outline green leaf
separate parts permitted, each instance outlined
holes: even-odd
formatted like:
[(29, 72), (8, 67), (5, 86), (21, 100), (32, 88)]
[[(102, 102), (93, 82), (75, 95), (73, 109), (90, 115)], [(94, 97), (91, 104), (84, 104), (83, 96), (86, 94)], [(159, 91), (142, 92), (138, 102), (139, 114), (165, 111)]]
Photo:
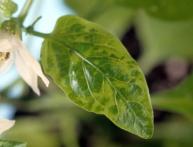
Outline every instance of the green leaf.
[[(47, 110), (42, 113), (42, 111), (29, 111), (34, 113), (38, 112), (42, 114), (41, 117), (37, 117), (35, 120), (34, 117), (24, 117), (17, 119), (17, 125), (12, 129), (5, 133), (5, 137), (8, 138), (17, 138), (17, 140), (24, 140), (27, 142), (27, 146), (32, 147), (59, 147), (63, 145), (66, 147), (78, 147), (78, 145), (76, 145), (78, 141), (78, 133), (76, 129), (76, 122), (78, 117), (75, 118), (76, 114), (75, 112), (74, 114), (74, 109), (66, 110), (64, 105), (64, 109)], [(51, 130), (56, 130), (56, 127), (58, 131), (53, 131)], [(27, 103), (25, 106), (29, 106)], [(46, 103), (46, 100), (43, 102)], [(25, 108), (22, 110), (26, 110)]]
[[(20, 118), (17, 119), (17, 125), (6, 133), (5, 132), (5, 137), (8, 138), (17, 138), (17, 140), (24, 140), (27, 142), (27, 146), (32, 147), (59, 147), (61, 142), (60, 141), (60, 137), (58, 137), (57, 132), (48, 130), (55, 130), (56, 128), (56, 121), (57, 123), (58, 128), (63, 122), (60, 122), (57, 118), (57, 120), (52, 116), (56, 116), (58, 113), (53, 114), (55, 115), (50, 114), (54, 111), (49, 111), (47, 110), (49, 116), (47, 116), (47, 119), (44, 119), (44, 117), (43, 113), (41, 117), (35, 117), (37, 118), (27, 116)], [(60, 116), (61, 119), (64, 117)], [(52, 121), (53, 123), (53, 124), (51, 123)], [(59, 130), (61, 129), (60, 127)]]
[(153, 96), (152, 100), (154, 108), (167, 111), (176, 112), (184, 115), (192, 119), (193, 121), (193, 89), (192, 91), (193, 83), (193, 74), (192, 74), (178, 86), (177, 87), (167, 91), (158, 93)]
[(45, 72), (52, 77), (54, 81), (68, 96), (72, 101), (81, 107), (91, 112), (94, 112), (98, 114), (103, 114), (109, 118), (114, 123), (121, 128), (144, 138), (151, 138), (153, 131), (153, 116), (151, 104), (147, 85), (143, 74), (136, 62), (130, 56), (119, 40), (99, 26), (95, 24), (75, 16), (64, 16), (58, 20), (54, 30), (49, 37), (44, 40), (42, 48), (42, 62)]
[(171, 57), (175, 57), (182, 58), (188, 60), (192, 60), (193, 54), (193, 27), (192, 29), (193, 24), (193, 20), (183, 21), (166, 21), (154, 18), (155, 17), (150, 16), (143, 12), (141, 12), (137, 19), (136, 24), (138, 32), (138, 35), (144, 47), (144, 54), (142, 54), (142, 57), (139, 62), (140, 62), (141, 66), (145, 72), (147, 72), (153, 67), (157, 64), (164, 61)]
[[(193, 133), (193, 125), (192, 121), (189, 121), (185, 119), (183, 119), (179, 117), (174, 116), (172, 117), (171, 115), (171, 117), (167, 119), (168, 120), (157, 124), (155, 129), (157, 130), (154, 134), (154, 139), (157, 139), (172, 140), (179, 143), (179, 142), (183, 142), (190, 141), (192, 145), (193, 141), (192, 139)], [(188, 146), (184, 146), (187, 147), (192, 146), (190, 145)], [(176, 147), (181, 147), (179, 146), (173, 146)]]
[(22, 143), (11, 141), (4, 140), (0, 140), (0, 147), (27, 147), (26, 143)]
[(15, 4), (12, 0), (0, 0), (0, 14), (6, 17), (11, 17), (14, 12), (16, 12), (17, 8), (16, 2)]

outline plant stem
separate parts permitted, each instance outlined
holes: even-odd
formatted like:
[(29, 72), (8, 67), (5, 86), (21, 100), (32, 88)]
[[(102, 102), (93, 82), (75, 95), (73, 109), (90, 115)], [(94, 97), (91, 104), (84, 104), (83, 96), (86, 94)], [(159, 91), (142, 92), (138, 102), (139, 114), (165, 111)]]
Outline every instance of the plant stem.
[(46, 38), (50, 35), (49, 34), (44, 33), (32, 30), (33, 31), (28, 32), (28, 33), (39, 37)]
[(19, 15), (19, 19), (21, 24), (23, 24), (24, 21), (26, 17), (33, 2), (33, 0), (27, 0), (24, 5)]
[(33, 0), (26, 0), (26, 1), (18, 17), (19, 23), (20, 21), (21, 26), (26, 33), (36, 36), (44, 38), (48, 38), (49, 34), (39, 32), (34, 30), (34, 26), (37, 22), (37, 20), (38, 22), (40, 18), (41, 20), (41, 17), (38, 17), (33, 23), (33, 24), (28, 27), (24, 27), (23, 25), (23, 21), (24, 22), (27, 15), (30, 9), (33, 2)]
[(29, 34), (43, 38), (48, 38), (50, 34), (48, 34), (40, 32), (34, 30), (34, 29), (30, 27), (28, 28), (24, 28), (24, 31)]

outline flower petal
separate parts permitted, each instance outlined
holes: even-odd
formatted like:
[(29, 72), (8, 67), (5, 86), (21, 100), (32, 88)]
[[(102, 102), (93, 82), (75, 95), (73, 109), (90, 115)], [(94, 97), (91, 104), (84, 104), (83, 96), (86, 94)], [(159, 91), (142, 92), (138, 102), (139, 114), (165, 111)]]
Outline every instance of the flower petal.
[(37, 95), (40, 95), (40, 92), (38, 86), (38, 81), (37, 76), (38, 76), (34, 71), (32, 68), (27, 65), (25, 60), (22, 58), (21, 57), (18, 52), (16, 52), (16, 56), (15, 63), (18, 71), (21, 76), (24, 80), (33, 90)]
[(43, 73), (40, 65), (31, 55), (27, 50), (23, 44), (18, 38), (14, 38), (12, 41), (13, 46), (14, 45), (16, 57), (16, 63), (15, 61), (18, 70), (20, 74), (28, 84), (29, 85), (30, 85), (35, 92), (39, 95), (39, 91), (38, 87), (37, 76), (39, 76), (43, 81), (48, 88), (49, 82), (49, 81)]
[(28, 66), (32, 68), (33, 68), (33, 69), (43, 81), (48, 88), (49, 82), (49, 81), (43, 73), (40, 65), (32, 56), (28, 51), (22, 42), (18, 39), (17, 43), (19, 44), (17, 45), (21, 47), (17, 49), (19, 50), (18, 51), (21, 56), (25, 61)]
[(15, 123), (16, 122), (12, 120), (0, 119), (0, 135), (5, 131), (11, 128), (12, 126), (13, 128), (13, 126)]
[(11, 39), (12, 37), (6, 33), (0, 32), (0, 52), (11, 52), (13, 48), (12, 44), (11, 43)]
[(0, 52), (10, 52), (12, 48), (11, 44), (10, 44), (9, 40), (5, 39), (3, 39), (1, 40), (0, 38)]

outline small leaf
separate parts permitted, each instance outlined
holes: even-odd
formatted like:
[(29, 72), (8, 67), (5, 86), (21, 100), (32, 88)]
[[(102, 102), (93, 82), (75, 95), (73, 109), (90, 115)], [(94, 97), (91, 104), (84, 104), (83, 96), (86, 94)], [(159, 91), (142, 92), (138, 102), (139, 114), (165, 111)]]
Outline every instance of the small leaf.
[(4, 140), (0, 140), (0, 147), (27, 147), (26, 143), (22, 143), (11, 141)]
[(52, 34), (43, 42), (42, 51), (42, 62), (45, 72), (52, 77), (55, 82), (68, 96), (74, 103), (87, 110), (99, 114), (103, 114), (109, 118), (114, 123), (121, 128), (144, 138), (151, 138), (153, 131), (153, 116), (148, 89), (144, 76), (138, 65), (130, 56), (119, 40), (99, 26), (95, 24), (75, 16), (64, 16), (59, 19)]
[(17, 8), (16, 2), (15, 4), (12, 0), (0, 0), (0, 14), (1, 14), (6, 17), (11, 17), (14, 12), (16, 12)]
[(178, 86), (177, 87), (167, 91), (158, 93), (153, 96), (152, 100), (153, 104), (156, 109), (164, 110), (168, 111), (175, 112), (182, 114), (192, 119), (193, 121), (193, 89), (192, 91), (193, 83), (193, 75), (192, 73), (189, 77)]

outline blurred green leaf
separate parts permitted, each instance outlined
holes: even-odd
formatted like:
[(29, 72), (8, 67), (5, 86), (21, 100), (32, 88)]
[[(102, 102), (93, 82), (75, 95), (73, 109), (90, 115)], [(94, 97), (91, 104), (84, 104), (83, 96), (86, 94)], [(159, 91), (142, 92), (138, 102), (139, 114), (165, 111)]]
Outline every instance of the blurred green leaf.
[(154, 95), (153, 96), (152, 101), (154, 108), (162, 110), (168, 110), (166, 111), (176, 112), (184, 115), (187, 116), (193, 120), (193, 89), (192, 91), (193, 83), (193, 74), (192, 74), (178, 86), (177, 87), (167, 91), (158, 93)]
[(53, 32), (50, 37), (45, 39), (42, 48), (42, 62), (44, 70), (53, 78), (55, 82), (69, 97), (74, 102), (81, 107), (89, 111), (105, 115), (114, 123), (121, 128), (144, 138), (151, 138), (153, 131), (153, 115), (147, 86), (143, 75), (139, 67), (136, 63), (130, 56), (120, 42), (113, 36), (105, 31), (99, 26), (97, 25), (75, 16), (64, 16), (59, 19)]
[[(111, 9), (110, 9), (107, 11), (106, 11), (100, 15), (99, 15), (92, 19), (90, 20), (101, 25), (107, 30), (113, 34), (119, 37), (122, 37), (125, 33), (128, 28), (132, 25), (134, 15), (134, 11), (133, 10), (129, 10), (125, 8), (116, 6)], [(117, 20), (115, 21), (109, 21), (111, 20)]]
[(106, 11), (106, 9), (112, 9), (110, 8), (114, 5), (114, 1), (110, 0), (104, 0), (106, 1), (99, 0), (95, 0), (89, 1), (91, 0), (65, 0), (66, 3), (72, 8), (73, 8), (78, 15), (87, 19), (92, 19), (97, 16)]
[(188, 121), (181, 118), (175, 117), (170, 117), (168, 120), (161, 123), (158, 123), (155, 128), (155, 131), (153, 139), (155, 140), (159, 140), (163, 142), (164, 143), (164, 147), (170, 147), (169, 144), (174, 144), (174, 147), (181, 147), (181, 146), (185, 147), (189, 147), (192, 145), (193, 141), (193, 126), (192, 121)]
[(61, 136), (62, 140), (66, 147), (79, 147), (78, 142), (78, 135), (79, 135), (77, 131), (77, 124), (78, 118), (76, 117), (72, 117), (72, 114), (70, 113), (65, 113), (65, 116), (62, 116), (62, 114), (60, 114), (59, 113), (58, 118), (64, 117), (64, 119), (61, 119), (61, 133), (62, 131)]
[(42, 118), (38, 117), (26, 117), (22, 119), (17, 119), (17, 123), (14, 128), (9, 131), (5, 134), (6, 136), (6, 138), (12, 138), (18, 140), (25, 140), (27, 143), (27, 147), (43, 147), (41, 146), (50, 147), (56, 147), (60, 145), (59, 139), (57, 135), (53, 126), (57, 127), (58, 122), (53, 125), (49, 122), (55, 120), (50, 118), (51, 119), (46, 120)]
[(31, 116), (27, 115), (18, 118), (16, 124), (13, 129), (7, 132), (5, 138), (11, 138), (19, 140), (24, 140), (28, 142), (28, 147), (42, 147), (43, 144), (47, 147), (57, 147), (61, 145), (65, 145), (65, 147), (79, 147), (78, 142), (77, 121), (80, 120), (89, 119), (90, 115), (84, 111), (82, 111), (71, 102), (62, 94), (56, 93), (52, 93), (54, 94), (44, 96), (39, 99), (33, 99), (29, 101), (25, 101), (19, 104), (19, 110), (28, 114), (36, 114)]
[[(107, 30), (116, 35), (122, 37), (126, 30), (132, 22), (132, 20), (134, 15), (134, 11), (130, 9), (130, 10), (126, 7), (120, 6), (122, 5), (118, 5), (112, 0), (107, 0), (103, 1), (99, 0), (80, 0), (82, 1), (76, 0), (65, 0), (65, 1), (77, 14), (78, 15), (83, 17), (89, 20), (99, 24), (106, 28)], [(115, 21), (109, 21), (111, 20), (117, 20)]]
[(150, 6), (152, 7), (147, 8), (147, 12), (149, 12), (149, 14), (155, 17), (171, 21), (172, 20), (183, 20), (192, 19), (193, 17), (193, 1), (191, 0), (158, 0), (153, 0), (153, 5)]
[[(60, 94), (56, 92), (53, 92), (52, 94), (44, 96), (45, 97), (41, 97), (41, 99), (33, 100), (28, 102), (27, 105), (26, 109), (30, 111), (48, 111), (61, 108), (64, 109), (70, 109), (75, 107), (73, 103), (63, 94)], [(24, 108), (25, 108), (25, 106), (21, 106)]]
[(0, 147), (27, 147), (26, 143), (22, 143), (11, 141), (4, 140), (0, 140)]
[[(135, 13), (139, 13), (137, 12), (143, 10), (147, 12), (148, 12), (148, 14), (160, 19), (172, 21), (173, 20), (181, 20), (192, 19), (193, 17), (193, 1), (191, 0), (182, 0), (184, 1), (178, 0), (128, 0), (108, 0), (104, 1), (100, 0), (91, 0), (93, 1), (87, 0), (65, 0), (66, 3), (77, 12), (77, 14), (90, 20), (95, 21), (89, 18), (95, 18), (97, 14), (98, 15), (103, 15), (103, 13), (108, 11), (110, 9), (115, 9), (118, 7), (124, 9), (124, 8), (128, 10), (128, 12), (135, 9)], [(111, 17), (115, 19), (116, 21), (115, 17)]]
[(159, 20), (149, 16), (145, 13), (141, 12), (137, 19), (136, 23), (138, 32), (138, 36), (139, 36), (141, 41), (143, 44), (145, 50), (139, 62), (140, 62), (141, 66), (144, 70), (145, 72), (149, 71), (152, 67), (161, 62), (171, 57), (176, 57), (183, 58), (187, 60), (192, 60), (193, 54), (193, 24), (193, 20), (185, 21), (179, 21), (171, 22)]
[(114, 2), (115, 3), (123, 6), (129, 8), (138, 8), (136, 9), (143, 8), (147, 8), (153, 5), (153, 4), (155, 0), (113, 0)]
[(6, 17), (11, 17), (14, 12), (16, 12), (17, 8), (16, 2), (15, 4), (12, 0), (0, 0), (0, 15), (2, 15)]
[(175, 20), (184, 20), (193, 18), (193, 1), (191, 0), (152, 0), (114, 0), (114, 2), (129, 9), (133, 9), (140, 10), (142, 9), (149, 13), (148, 14), (160, 19), (172, 21)]

